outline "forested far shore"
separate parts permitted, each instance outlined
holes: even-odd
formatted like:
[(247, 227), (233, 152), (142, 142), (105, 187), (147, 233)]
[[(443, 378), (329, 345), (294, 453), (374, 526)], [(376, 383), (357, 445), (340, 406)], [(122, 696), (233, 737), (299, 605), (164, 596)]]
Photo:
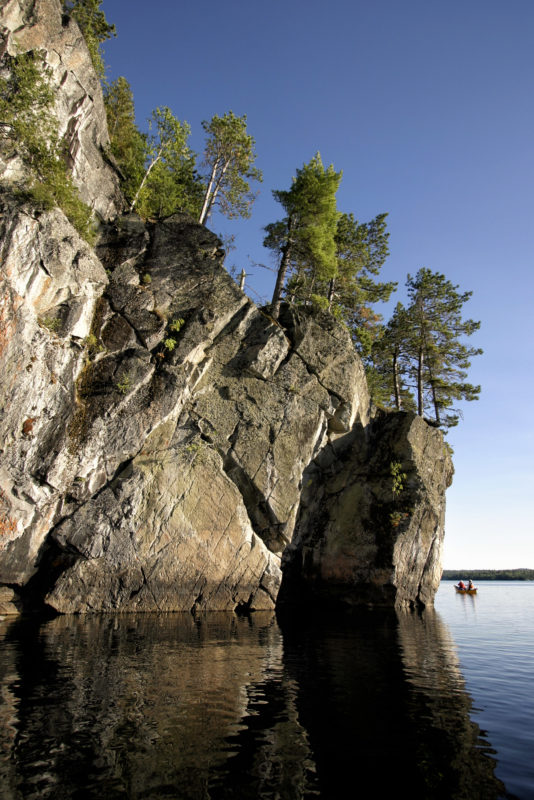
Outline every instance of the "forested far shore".
[(519, 580), (523, 581), (534, 580), (534, 570), (528, 569), (513, 569), (511, 570), (444, 570), (442, 576), (442, 580), (460, 580), (468, 578), (478, 581), (489, 580)]

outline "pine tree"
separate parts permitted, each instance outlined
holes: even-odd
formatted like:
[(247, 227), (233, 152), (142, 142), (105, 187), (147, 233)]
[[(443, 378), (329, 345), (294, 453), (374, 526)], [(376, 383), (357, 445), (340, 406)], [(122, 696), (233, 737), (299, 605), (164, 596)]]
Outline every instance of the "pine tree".
[(387, 301), (397, 286), (396, 282), (379, 282), (375, 278), (379, 273), (389, 253), (388, 246), (389, 234), (386, 229), (386, 214), (381, 214), (368, 223), (359, 223), (352, 214), (342, 214), (338, 221), (335, 240), (336, 244), (337, 273), (328, 286), (328, 294), (329, 306), (334, 314), (345, 322), (352, 334), (357, 348), (363, 357), (369, 354), (373, 343), (381, 331), (382, 317), (371, 308), (375, 303)]
[(199, 223), (204, 224), (217, 204), (221, 213), (229, 218), (241, 217), (249, 218), (251, 205), (256, 196), (251, 190), (249, 181), (262, 181), (262, 172), (254, 166), (255, 157), (255, 141), (246, 131), (246, 116), (238, 117), (230, 111), (221, 117), (215, 114), (209, 122), (203, 121), (202, 125), (207, 135), (203, 165), (206, 172), (204, 196), (199, 216)]
[(416, 388), (418, 414), (424, 417), (426, 406), (432, 407), (436, 424), (446, 427), (457, 425), (459, 418), (459, 410), (453, 407), (456, 400), (472, 401), (478, 399), (482, 387), (466, 383), (467, 373), (472, 357), (483, 352), (480, 348), (468, 347), (460, 338), (474, 334), (480, 327), (480, 322), (462, 319), (462, 308), (472, 295), (472, 291), (458, 293), (459, 287), (454, 285), (441, 274), (423, 268), (413, 277), (409, 275), (406, 284), (411, 302), (407, 312), (411, 329), (410, 342), (412, 365), (411, 370)]
[(271, 306), (273, 317), (278, 318), (282, 296), (288, 276), (293, 273), (290, 290), (293, 295), (298, 294), (303, 299), (301, 288), (305, 286), (305, 300), (310, 303), (319, 296), (314, 291), (314, 286), (334, 278), (337, 271), (335, 238), (339, 214), (336, 205), (336, 194), (341, 178), (341, 172), (336, 173), (332, 165), (325, 169), (318, 152), (311, 161), (298, 170), (290, 189), (274, 191), (273, 195), (285, 210), (286, 216), (280, 221), (267, 225), (264, 229), (267, 235), (264, 240), (264, 245), (276, 254), (278, 261), (278, 273)]
[(398, 410), (415, 410), (415, 404), (413, 393), (408, 382), (411, 371), (411, 355), (413, 351), (413, 331), (411, 319), (403, 304), (398, 302), (392, 316), (386, 325), (382, 327), (379, 334), (374, 341), (366, 364), (369, 384), (372, 398), (374, 402), (387, 408), (394, 408)]
[(105, 88), (104, 97), (111, 148), (122, 175), (121, 188), (128, 202), (131, 203), (142, 180), (145, 170), (146, 146), (146, 136), (139, 131), (136, 124), (133, 94), (129, 83), (124, 77), (120, 77)]

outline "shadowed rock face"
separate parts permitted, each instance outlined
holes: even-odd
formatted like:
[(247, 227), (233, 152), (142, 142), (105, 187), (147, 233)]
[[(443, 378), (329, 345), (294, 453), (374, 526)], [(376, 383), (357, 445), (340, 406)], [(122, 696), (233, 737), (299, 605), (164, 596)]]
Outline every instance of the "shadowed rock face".
[[(293, 603), (318, 601), (347, 605), (424, 606), (432, 602), (441, 577), (441, 557), (444, 533), (445, 491), (452, 481), (452, 464), (441, 433), (413, 413), (379, 413), (365, 431), (356, 424), (350, 433), (327, 446), (309, 466), (303, 476), (304, 487), (294, 537), (284, 556), (284, 581), (281, 599)], [(394, 483), (394, 472), (401, 473), (400, 482)]]
[[(82, 240), (59, 210), (40, 213), (12, 198), (6, 177), (12, 165), (3, 161), (4, 190), (0, 197), (0, 585), (3, 609), (16, 610), (21, 600), (45, 602), (60, 612), (107, 611), (273, 609), (281, 582), (280, 558), (287, 549), (285, 586), (293, 598), (308, 591), (345, 602), (428, 603), (439, 581), (445, 489), (452, 470), (439, 433), (411, 415), (372, 415), (363, 368), (347, 332), (329, 316), (283, 308), (278, 323), (255, 306), (224, 271), (219, 239), (184, 215), (145, 225), (136, 215), (117, 217), (103, 225), (95, 251)], [(73, 134), (72, 168), (85, 200), (108, 220), (121, 205), (115, 175), (102, 156), (107, 140), (100, 89), (75, 23), (62, 21), (57, 0), (0, 2), (2, 30), (6, 47), (43, 48), (58, 80), (57, 106), (61, 126)], [(392, 495), (391, 463), (399, 464), (408, 477), (401, 493)]]

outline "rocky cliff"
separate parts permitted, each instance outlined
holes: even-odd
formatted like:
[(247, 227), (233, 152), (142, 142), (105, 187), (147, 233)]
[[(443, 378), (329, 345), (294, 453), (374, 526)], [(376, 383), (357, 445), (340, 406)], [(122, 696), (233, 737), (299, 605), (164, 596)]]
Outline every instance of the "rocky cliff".
[[(133, 215), (121, 216), (117, 178), (105, 155), (108, 140), (100, 90), (76, 24), (62, 18), (57, 0), (10, 0), (1, 4), (4, 47), (45, 50), (57, 82), (57, 114), (69, 145), (74, 181), (102, 221), (97, 248), (89, 248), (58, 209), (41, 213), (15, 199), (9, 188), (17, 169), (4, 159), (0, 233), (0, 612), (42, 602), (61, 612), (108, 611), (270, 609), (276, 604), (284, 569), (282, 598), (288, 603), (303, 601), (413, 605), (430, 603), (439, 581), (445, 492), (453, 471), (440, 433), (413, 415), (377, 413), (371, 408), (363, 368), (346, 331), (329, 317), (286, 308), (276, 323), (238, 289), (223, 267), (224, 254), (215, 235), (183, 215), (148, 224)], [(406, 476), (395, 484), (393, 472)]]

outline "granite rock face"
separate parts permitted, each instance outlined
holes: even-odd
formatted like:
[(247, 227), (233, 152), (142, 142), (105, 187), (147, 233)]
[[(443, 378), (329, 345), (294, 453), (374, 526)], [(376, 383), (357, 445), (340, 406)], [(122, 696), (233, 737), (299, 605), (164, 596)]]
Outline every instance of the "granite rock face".
[(367, 430), (356, 424), (350, 433), (328, 445), (309, 466), (302, 477), (304, 486), (294, 537), (284, 556), (284, 579), (280, 599), (289, 603), (308, 603), (312, 601), (348, 606), (367, 604), (372, 605), (406, 607), (423, 607), (432, 603), (441, 578), (441, 557), (444, 533), (445, 491), (452, 481), (452, 463), (441, 433), (415, 414), (403, 412), (386, 414), (377, 413)]
[(104, 230), (96, 255), (76, 236), (59, 210), (33, 218), (27, 210), (5, 203), (3, 295), (7, 299), (1, 359), (4, 372), (2, 435), (6, 444), (2, 453), (4, 535), (0, 566), (0, 582), (45, 594), (48, 603), (59, 611), (117, 610), (273, 608), (280, 583), (280, 555), (291, 539), (299, 503), (303, 471), (327, 441), (369, 421), (369, 400), (362, 367), (346, 332), (326, 315), (316, 318), (286, 310), (281, 324), (273, 322), (238, 289), (222, 266), (223, 253), (215, 236), (183, 215), (147, 227), (135, 216), (121, 218)]
[[(94, 71), (85, 41), (75, 21), (62, 13), (60, 0), (0, 0), (0, 53), (18, 54), (29, 51), (39, 51), (51, 72), (51, 80), (56, 100), (54, 109), (59, 124), (58, 132), (66, 148), (68, 162), (74, 182), (82, 199), (103, 219), (114, 217), (125, 205), (120, 192), (118, 175), (110, 160), (110, 145), (100, 80)], [(23, 172), (19, 160), (14, 156), (0, 162), (0, 180), (20, 182)]]
[(183, 214), (150, 224), (133, 215), (116, 215), (122, 205), (115, 173), (105, 156), (108, 141), (100, 87), (76, 24), (61, 17), (59, 0), (0, 0), (1, 33), (8, 52), (37, 48), (45, 53), (57, 85), (57, 114), (68, 140), (73, 175), (83, 197), (101, 219), (99, 242), (94, 250), (81, 239), (59, 209), (40, 213), (15, 198), (9, 183), (17, 179), (17, 165), (2, 161), (0, 213), (0, 613), (44, 603), (61, 612), (180, 610), (261, 610), (275, 607), (284, 570), (282, 600), (424, 606), (431, 601), (439, 579), (445, 491), (453, 471), (440, 433), (412, 415), (375, 413), (371, 408), (363, 367), (346, 330), (327, 314), (284, 307), (277, 322), (248, 299), (224, 270), (221, 243), (212, 233)]
[[(284, 598), (315, 597), (347, 603), (429, 604), (439, 583), (445, 492), (453, 471), (440, 433), (412, 414), (371, 414), (363, 368), (346, 331), (326, 314), (313, 316), (286, 307), (276, 323), (239, 290), (222, 266), (223, 253), (215, 236), (183, 215), (149, 226), (131, 214), (104, 229), (96, 254), (77, 236), (59, 210), (36, 216), (6, 200), (3, 217), (2, 319), (0, 361), (2, 373), (1, 464), (2, 543), (0, 582), (27, 594), (36, 594), (60, 612), (132, 610), (267, 609), (275, 605), (281, 580), (280, 559), (284, 553)], [(393, 493), (393, 466), (404, 475), (400, 492)]]

